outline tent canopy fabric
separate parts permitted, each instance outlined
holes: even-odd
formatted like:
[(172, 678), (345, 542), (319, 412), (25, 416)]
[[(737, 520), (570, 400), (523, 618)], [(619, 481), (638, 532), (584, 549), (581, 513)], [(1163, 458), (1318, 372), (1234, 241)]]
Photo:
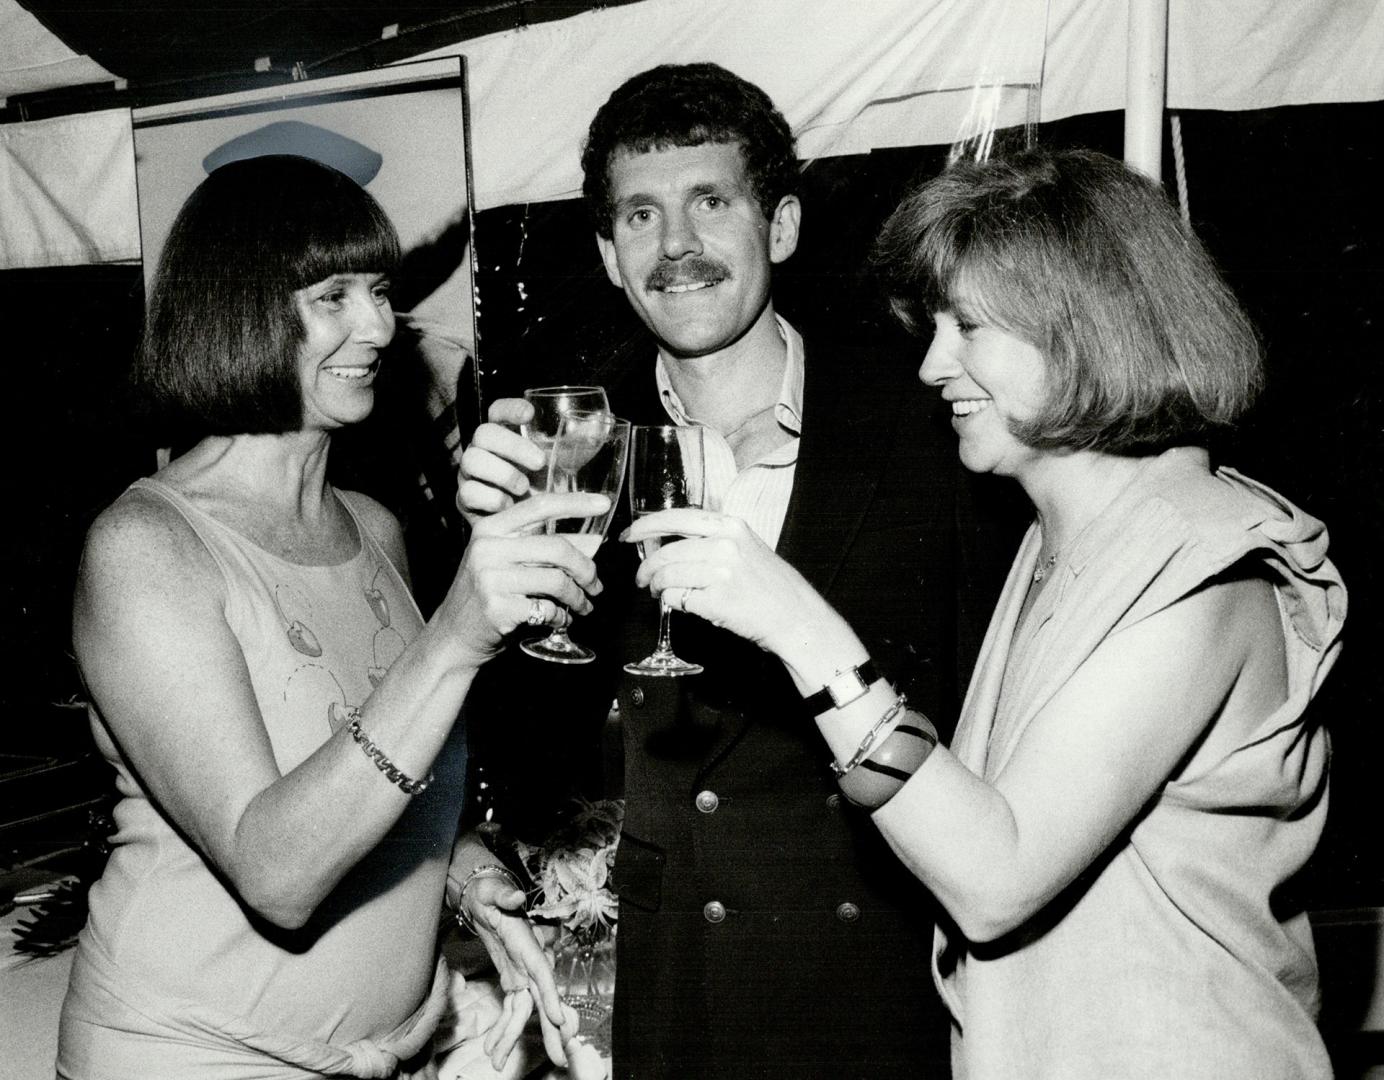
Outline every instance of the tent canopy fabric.
[(68, 86), (111, 81), (113, 76), (89, 56), (79, 54), (46, 28), (35, 16), (12, 0), (0, 0), (0, 97), (37, 92)]
[[(985, 129), (1123, 108), (1126, 59), (1126, 5), (1105, 0), (872, 0), (864, 5), (833, 0), (638, 0), (457, 41), (420, 53), (424, 57), (465, 54), (469, 73), (477, 209), (569, 197), (578, 192), (580, 142), (594, 110), (623, 78), (656, 63), (714, 59), (765, 88), (789, 117), (806, 158), (966, 139)], [(1217, 4), (1169, 0), (1167, 102), (1171, 109), (1243, 110), (1286, 105), (1384, 99), (1384, 5), (1374, 0), (1224, 0)], [(0, 125), (0, 268), (138, 259), (139, 247), (129, 112), (119, 109)], [(13, 0), (0, 0), (0, 93), (11, 95), (105, 75), (103, 66), (63, 44)], [(243, 55), (268, 56), (269, 41), (254, 39), (255, 19), (238, 24)], [(426, 8), (434, 23), (459, 14), (478, 5), (454, 4)], [(183, 50), (212, 68), (227, 61), (219, 48)], [(422, 11), (378, 6), (374, 22), (393, 13)]]
[[(265, 78), (315, 77), (369, 68), (454, 41), (571, 16), (597, 6), (610, 7), (634, 0), (373, 0), (369, 3), (324, 5), (318, 0), (231, 0), (214, 4), (198, 0), (143, 0), (139, 4), (75, 2), (71, 0), (3, 0), (0, 4), (0, 97), (31, 95), (120, 78), (148, 104), (148, 92), (165, 88), (182, 99), (207, 93), (196, 85), (258, 72)], [(90, 62), (90, 72), (41, 78), (38, 66), (56, 62), (56, 53), (43, 54), (22, 46), (39, 34), (47, 36), (46, 50), (58, 49)], [(43, 96), (79, 100), (83, 95), (75, 92)], [(85, 96), (95, 95), (98, 87), (88, 86)]]

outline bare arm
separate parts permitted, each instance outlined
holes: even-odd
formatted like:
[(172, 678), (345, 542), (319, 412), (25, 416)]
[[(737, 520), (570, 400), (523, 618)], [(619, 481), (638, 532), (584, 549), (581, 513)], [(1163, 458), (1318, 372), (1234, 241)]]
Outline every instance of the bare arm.
[[(991, 940), (1019, 927), (1058, 895), (1126, 830), (1177, 768), (1213, 721), (1249, 724), (1266, 715), (1286, 697), (1286, 672), (1276, 606), (1269, 586), (1256, 580), (1212, 585), (1106, 640), (1031, 722), (1002, 772), (988, 784), (941, 748), (873, 819), (898, 855), (929, 886), (970, 940)], [(852, 752), (859, 736), (845, 733), (846, 724), (828, 714), (818, 722), (840, 761)], [(879, 707), (878, 699), (863, 708), (867, 717)]]
[[(243, 900), (266, 918), (285, 927), (301, 926), (346, 872), (375, 846), (407, 805), (408, 796), (384, 778), (343, 729), (288, 774), (279, 774), (238, 641), (226, 621), (224, 585), (210, 556), (181, 518), (150, 497), (130, 496), (101, 516), (87, 540), (74, 602), (74, 643), (84, 676), (112, 736), (158, 804), (231, 883)], [(360, 725), (405, 774), (425, 777), (453, 724), (476, 670), (526, 616), (530, 595), (548, 596), (580, 613), (590, 609), (584, 589), (597, 589), (593, 565), (558, 537), (508, 538), (509, 528), (556, 511), (558, 503), (531, 501), (473, 538), (451, 590), (429, 624), (402, 654), (361, 709)]]

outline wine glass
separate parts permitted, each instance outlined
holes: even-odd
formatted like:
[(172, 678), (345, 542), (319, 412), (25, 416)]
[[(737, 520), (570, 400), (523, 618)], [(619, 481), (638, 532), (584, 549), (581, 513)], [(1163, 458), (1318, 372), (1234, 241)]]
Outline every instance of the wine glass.
[[(547, 521), (548, 533), (562, 535), (589, 558), (593, 558), (607, 531), (624, 477), (628, 455), (631, 425), (606, 411), (592, 412), (570, 411), (561, 418), (549, 455), (549, 468), (544, 488), (549, 492), (583, 492), (605, 494), (610, 501), (610, 508), (603, 514), (580, 518), (563, 518)], [(571, 640), (565, 628), (554, 627), (546, 637), (521, 642), (521, 649), (529, 655), (555, 663), (582, 664), (591, 662), (597, 656), (594, 651)]]
[(530, 493), (544, 491), (548, 479), (550, 453), (563, 416), (570, 412), (610, 413), (606, 391), (600, 386), (562, 385), (527, 389), (523, 395), (533, 407), (534, 415), (528, 422), (520, 426), (520, 434), (536, 444), (545, 454), (544, 462), (537, 470), (525, 471), (530, 483)]
[[(631, 509), (634, 519), (665, 509), (681, 507), (701, 507), (703, 503), (704, 469), (703, 428), (696, 426), (636, 426), (633, 431), (629, 493)], [(654, 652), (640, 661), (624, 664), (624, 670), (634, 674), (661, 677), (673, 677), (700, 673), (704, 670), (701, 665), (682, 660), (672, 651), (670, 633), (671, 609), (666, 598), (661, 593), (658, 641)], [(675, 536), (653, 538), (639, 542), (640, 557), (646, 558), (666, 541), (679, 539)]]

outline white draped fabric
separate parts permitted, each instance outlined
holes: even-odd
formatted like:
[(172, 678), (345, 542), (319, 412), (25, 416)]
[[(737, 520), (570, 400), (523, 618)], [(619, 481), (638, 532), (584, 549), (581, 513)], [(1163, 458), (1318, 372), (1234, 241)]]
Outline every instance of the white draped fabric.
[(117, 110), (0, 126), (0, 268), (85, 264), (140, 259), (140, 248), (135, 193), (135, 168), (129, 111)]
[[(658, 62), (713, 59), (763, 86), (788, 115), (806, 158), (859, 152), (878, 147), (954, 142), (985, 127), (1123, 108), (1126, 53), (1124, 3), (1102, 0), (646, 0), (458, 43), (426, 56), (464, 53), (469, 64), (477, 208), (569, 197), (579, 190), (578, 147), (594, 110), (623, 78)], [(1384, 5), (1374, 0), (1170, 0), (1167, 104), (1170, 108), (1238, 110), (1285, 105), (1384, 99)], [(0, 126), (0, 267), (54, 265), (139, 258), (129, 115), (124, 110)], [(0, 0), (0, 94), (51, 84), (22, 84), (25, 71), (55, 72), (84, 59), (34, 38), (36, 25), (12, 41), (4, 31), (23, 24), (14, 0)], [(1041, 82), (1041, 98), (1026, 89)]]

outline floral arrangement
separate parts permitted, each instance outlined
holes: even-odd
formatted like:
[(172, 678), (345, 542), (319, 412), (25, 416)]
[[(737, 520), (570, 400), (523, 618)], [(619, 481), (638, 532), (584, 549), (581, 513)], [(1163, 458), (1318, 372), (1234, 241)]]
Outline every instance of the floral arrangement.
[(536, 919), (558, 923), (580, 942), (595, 943), (611, 936), (618, 916), (618, 901), (608, 884), (617, 849), (623, 814), (623, 800), (603, 800), (592, 802), (578, 798), (573, 813), (539, 846), (516, 842), (517, 849), (535, 884), (533, 900), (528, 913)]

